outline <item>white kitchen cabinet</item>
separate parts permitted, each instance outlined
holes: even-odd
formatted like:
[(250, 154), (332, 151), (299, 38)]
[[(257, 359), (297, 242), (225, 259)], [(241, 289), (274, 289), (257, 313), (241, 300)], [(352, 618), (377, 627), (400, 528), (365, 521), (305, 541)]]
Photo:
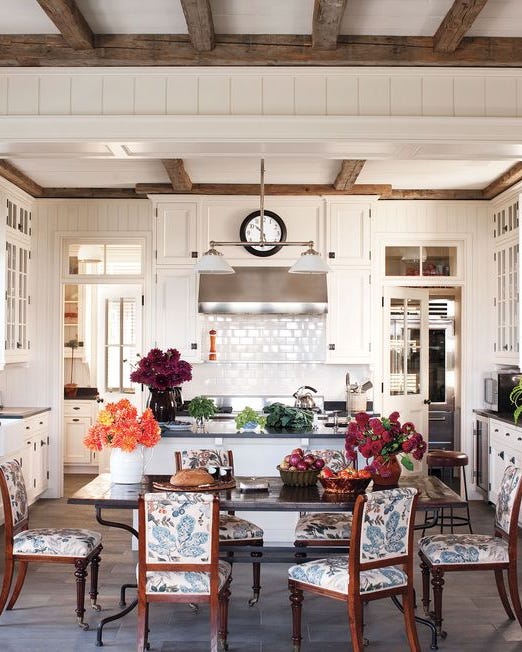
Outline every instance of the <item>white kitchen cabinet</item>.
[(489, 474), (489, 489), (488, 500), (495, 504), (497, 503), (500, 485), (504, 472), (507, 466), (512, 465), (519, 467), (522, 465), (522, 428), (516, 427), (494, 419), (490, 419), (489, 427), (490, 447)]
[(180, 264), (184, 265), (193, 264), (198, 256), (197, 245), (197, 202), (162, 202), (155, 205), (156, 227), (155, 231), (156, 237), (156, 264), (160, 265), (171, 264)]
[(199, 362), (201, 358), (201, 352), (200, 335), (198, 327), (197, 300), (196, 293), (198, 277), (191, 266), (190, 268), (177, 268), (157, 269), (156, 278), (156, 307), (155, 312), (156, 344), (160, 349), (175, 348), (179, 350), (182, 358), (190, 362)]
[(64, 403), (64, 464), (67, 466), (75, 466), (90, 467), (98, 464), (98, 453), (89, 449), (84, 445), (83, 441), (89, 427), (94, 423), (98, 409), (98, 404), (92, 400), (66, 400)]
[(370, 271), (365, 268), (353, 268), (351, 269), (338, 269), (328, 274), (328, 291), (327, 340), (326, 362), (344, 364), (369, 363), (371, 356), (370, 308), (371, 300)]
[(29, 293), (30, 240), (28, 236), (8, 228), (6, 234), (5, 283), (5, 362), (23, 362), (28, 360), (30, 345), (28, 326), (30, 297)]
[(502, 364), (519, 364), (520, 349), (519, 338), (519, 244), (518, 239), (512, 237), (495, 248), (494, 257), (496, 285), (494, 301), (496, 320), (494, 347), (495, 361)]
[(504, 239), (509, 238), (518, 233), (519, 225), (519, 198), (518, 193), (506, 193), (501, 200), (492, 202), (493, 212), (493, 237), (495, 241), (500, 241)]
[(367, 202), (333, 202), (328, 202), (327, 215), (327, 249), (328, 265), (332, 268), (348, 265), (370, 265), (370, 229), (371, 205)]

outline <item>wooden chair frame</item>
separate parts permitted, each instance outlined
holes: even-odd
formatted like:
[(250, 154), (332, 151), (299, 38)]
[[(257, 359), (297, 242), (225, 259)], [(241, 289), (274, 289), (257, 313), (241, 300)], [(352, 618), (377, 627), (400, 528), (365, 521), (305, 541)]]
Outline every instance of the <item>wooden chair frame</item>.
[[(447, 564), (432, 564), (428, 558), (419, 549), (420, 564), (422, 575), (422, 586), (423, 590), (422, 599), (425, 614), (433, 620), (438, 635), (445, 639), (446, 632), (442, 631), (442, 595), (444, 583), (444, 576), (445, 572), (464, 571), (483, 571), (490, 570), (494, 571), (497, 590), (504, 609), (509, 619), (513, 620), (517, 619), (522, 627), (522, 607), (518, 588), (517, 569), (517, 555), (518, 521), (522, 497), (522, 479), (519, 483), (513, 505), (510, 524), (508, 534), (495, 526), (494, 536), (508, 541), (508, 562), (502, 562)], [(433, 590), (434, 611), (430, 613), (430, 571)], [(508, 598), (504, 580), (504, 571), (507, 571), (508, 584), (512, 607)]]
[[(85, 611), (85, 591), (87, 572), (87, 567), (91, 564), (91, 577), (89, 594), (92, 608), (98, 612), (101, 607), (97, 604), (98, 588), (98, 576), (100, 556), (103, 547), (100, 543), (87, 557), (75, 557), (55, 555), (41, 555), (19, 554), (13, 552), (14, 543), (13, 539), (18, 533), (29, 530), (29, 517), (25, 518), (13, 525), (13, 512), (9, 492), (4, 474), (0, 469), (0, 490), (3, 502), (5, 523), (5, 565), (4, 576), (0, 598), (0, 614), (2, 613), (7, 602), (6, 610), (12, 610), (20, 594), (26, 575), (29, 562), (73, 564), (75, 568), (74, 574), (76, 582), (76, 595), (77, 599), (76, 614), (79, 626), (86, 631), (90, 626), (83, 619)], [(19, 563), (16, 581), (9, 600), (8, 600), (14, 575), (15, 567)], [(24, 485), (23, 490), (27, 492)]]
[[(210, 560), (208, 564), (164, 563), (158, 564), (147, 562), (146, 540), (145, 503), (143, 496), (139, 496), (138, 515), (139, 522), (138, 581), (138, 598), (137, 651), (142, 652), (149, 649), (148, 636), (149, 603), (161, 602), (193, 604), (206, 603), (210, 604), (210, 652), (218, 652), (218, 642), (220, 642), (224, 650), (228, 649), (227, 639), (228, 611), (228, 606), (230, 595), (231, 575), (219, 592), (219, 575), (218, 571), (219, 557), (219, 497), (214, 494), (212, 507), (211, 548)], [(210, 573), (210, 593), (201, 595), (177, 593), (146, 593), (146, 577), (147, 571), (186, 572), (194, 571)]]
[[(292, 636), (293, 652), (300, 652), (302, 638), (301, 631), (302, 605), (305, 590), (346, 602), (353, 652), (364, 652), (363, 626), (363, 603), (383, 598), (401, 595), (406, 632), (411, 652), (420, 652), (414, 614), (415, 596), (413, 582), (413, 540), (415, 512), (418, 495), (414, 495), (408, 529), (408, 553), (392, 558), (367, 562), (360, 562), (361, 542), (361, 533), (365, 504), (368, 498), (365, 494), (357, 498), (354, 507), (348, 566), (349, 573), (348, 592), (345, 594), (304, 583), (293, 579), (289, 579), (290, 600), (292, 610), (293, 632)], [(407, 576), (407, 585), (361, 594), (360, 589), (360, 575), (361, 571), (393, 566), (401, 566)]]
[[(255, 605), (259, 599), (261, 587), (261, 563), (258, 561), (252, 561), (253, 582), (252, 583), (253, 596), (248, 601), (249, 606)], [(175, 451), (175, 467), (176, 471), (182, 470), (182, 459), (180, 451)], [(240, 547), (245, 545), (245, 541), (236, 541), (227, 539), (224, 543), (229, 547)], [(227, 450), (229, 465), (232, 469), (232, 475), (234, 475), (234, 463), (232, 450)], [(263, 539), (259, 540), (253, 540), (248, 542), (249, 545), (263, 547)], [(258, 552), (250, 552), (253, 559), (262, 557), (262, 551)], [(232, 516), (236, 513), (232, 510), (228, 510), (227, 514)], [(233, 552), (231, 552), (229, 561), (233, 562)], [(193, 449), (196, 450), (208, 450), (206, 449)], [(210, 450), (217, 450), (215, 449), (207, 449)]]

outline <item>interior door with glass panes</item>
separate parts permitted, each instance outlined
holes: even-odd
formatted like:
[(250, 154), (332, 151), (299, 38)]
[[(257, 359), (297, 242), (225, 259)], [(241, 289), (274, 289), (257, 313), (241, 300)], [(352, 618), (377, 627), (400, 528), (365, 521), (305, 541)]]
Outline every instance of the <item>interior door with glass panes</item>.
[(136, 362), (137, 354), (141, 353), (142, 323), (142, 285), (124, 285), (117, 284), (113, 285), (96, 285), (97, 323), (97, 384), (99, 392), (105, 403), (118, 401), (122, 398), (127, 398), (141, 411), (141, 392), (136, 392), (136, 387), (130, 382), (131, 365)]
[[(384, 289), (384, 307), (383, 386), (383, 414), (386, 416), (395, 411), (399, 412), (401, 422), (412, 421), (427, 442), (428, 440), (429, 372), (429, 290), (422, 288), (391, 287)], [(419, 471), (420, 465), (415, 462), (415, 470)]]

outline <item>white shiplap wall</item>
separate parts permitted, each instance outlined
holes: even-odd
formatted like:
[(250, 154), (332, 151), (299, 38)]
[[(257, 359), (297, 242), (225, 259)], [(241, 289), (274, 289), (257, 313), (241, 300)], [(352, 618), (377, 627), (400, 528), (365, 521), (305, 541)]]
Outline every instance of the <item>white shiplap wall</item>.
[(18, 116), (171, 115), (185, 115), (346, 116), (522, 117), (522, 73), (521, 69), (377, 68), (159, 68), (108, 68), (87, 69), (71, 68), (0, 68), (0, 115)]

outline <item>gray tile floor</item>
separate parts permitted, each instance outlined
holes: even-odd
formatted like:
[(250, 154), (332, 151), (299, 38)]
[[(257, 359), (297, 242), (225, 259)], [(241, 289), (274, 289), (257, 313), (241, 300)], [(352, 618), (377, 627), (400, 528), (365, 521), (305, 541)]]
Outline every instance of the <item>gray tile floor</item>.
[[(95, 629), (100, 614), (88, 610), (87, 619), (93, 629), (84, 633), (75, 626), (75, 590), (73, 574), (67, 566), (31, 564), (24, 588), (15, 609), (0, 616), (0, 652), (17, 652), (30, 649), (35, 652), (64, 651), (83, 651), (95, 649)], [(444, 602), (445, 627), (449, 636), (440, 642), (439, 649), (444, 652), (522, 651), (522, 627), (508, 620), (499, 601), (492, 573), (456, 573), (446, 575)], [(265, 564), (262, 569), (262, 596), (258, 606), (247, 607), (251, 583), (251, 565), (237, 564), (234, 568), (229, 627), (230, 652), (291, 652), (291, 619), (286, 576), (287, 564)], [(185, 606), (154, 605), (151, 609), (151, 645), (153, 650), (164, 652), (208, 652), (208, 621), (206, 607), (196, 616)], [(344, 604), (327, 598), (305, 596), (302, 652), (348, 652), (351, 648)], [(132, 580), (136, 561), (129, 544), (130, 534), (110, 528), (102, 528), (104, 543), (100, 579), (100, 602), (103, 608), (101, 615), (107, 616), (117, 611), (120, 584)], [(369, 604), (365, 614), (366, 626), (365, 633), (370, 642), (367, 652), (402, 652), (408, 649), (404, 634), (402, 617), (388, 599)], [(31, 510), (31, 526), (80, 526), (99, 529), (92, 508), (69, 505), (63, 500), (40, 500)], [(104, 631), (104, 649), (116, 652), (134, 650), (136, 637), (135, 616), (131, 613), (123, 619), (107, 625)], [(471, 505), (476, 532), (492, 532), (493, 509), (482, 503), (476, 502)], [(87, 476), (67, 476), (66, 488), (68, 494), (88, 480)], [(422, 650), (430, 650), (430, 638), (427, 628), (418, 626)], [(115, 520), (130, 520), (128, 512), (115, 510), (109, 514)], [(3, 552), (3, 526), (0, 530)], [(415, 584), (420, 592), (420, 577)], [(0, 569), (3, 574), (3, 554)]]

